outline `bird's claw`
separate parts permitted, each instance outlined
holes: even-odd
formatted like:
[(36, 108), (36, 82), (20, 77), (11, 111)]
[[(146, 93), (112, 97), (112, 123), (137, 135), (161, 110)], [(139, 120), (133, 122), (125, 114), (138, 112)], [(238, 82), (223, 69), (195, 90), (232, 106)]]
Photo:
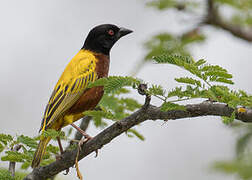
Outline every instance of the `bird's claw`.
[[(80, 140), (78, 143), (78, 147), (81, 152), (81, 146), (90, 140), (94, 138), (90, 136), (87, 137), (85, 137), (85, 138)], [(95, 158), (98, 157), (98, 150), (99, 149), (95, 150), (96, 155), (95, 153)]]
[(99, 149), (95, 150), (96, 155), (95, 153), (95, 158), (98, 157), (98, 150)]
[(81, 150), (81, 146), (86, 143), (89, 139), (90, 138), (84, 138), (86, 139), (82, 139), (78, 142), (78, 146), (79, 150)]

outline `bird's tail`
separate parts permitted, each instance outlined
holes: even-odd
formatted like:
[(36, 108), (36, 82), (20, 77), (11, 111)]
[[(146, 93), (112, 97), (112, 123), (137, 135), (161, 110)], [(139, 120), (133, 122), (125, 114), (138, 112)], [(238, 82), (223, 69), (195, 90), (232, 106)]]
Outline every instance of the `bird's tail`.
[(36, 151), (34, 155), (31, 167), (34, 168), (38, 167), (39, 166), (43, 156), (45, 152), (46, 147), (49, 142), (51, 139), (51, 137), (41, 137), (41, 139), (39, 143)]

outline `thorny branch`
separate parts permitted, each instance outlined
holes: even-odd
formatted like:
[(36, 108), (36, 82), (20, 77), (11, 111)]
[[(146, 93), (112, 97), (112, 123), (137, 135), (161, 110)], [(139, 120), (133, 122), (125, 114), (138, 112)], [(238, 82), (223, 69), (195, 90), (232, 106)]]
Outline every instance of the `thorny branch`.
[[(160, 110), (160, 107), (157, 107), (150, 104), (150, 96), (146, 95), (145, 104), (140, 109), (129, 116), (121, 120), (116, 122), (112, 125), (108, 127), (101, 132), (92, 139), (86, 143), (82, 145), (78, 160), (80, 160), (99, 149), (100, 149), (111, 141), (118, 136), (134, 126), (143, 122), (147, 120), (177, 120), (181, 119), (186, 118), (211, 115), (214, 116), (225, 116), (230, 117), (234, 109), (231, 108), (224, 104), (209, 102), (211, 101), (206, 101), (202, 103), (196, 104), (192, 104), (186, 105), (186, 110), (175, 110), (164, 112)], [(74, 165), (77, 152), (77, 148), (73, 150), (68, 150), (63, 153), (61, 159), (58, 160), (46, 166), (37, 168), (32, 171), (24, 180), (44, 180), (53, 176), (73, 166)], [(245, 122), (252, 122), (252, 109), (246, 109), (246, 112), (236, 112), (236, 119)]]

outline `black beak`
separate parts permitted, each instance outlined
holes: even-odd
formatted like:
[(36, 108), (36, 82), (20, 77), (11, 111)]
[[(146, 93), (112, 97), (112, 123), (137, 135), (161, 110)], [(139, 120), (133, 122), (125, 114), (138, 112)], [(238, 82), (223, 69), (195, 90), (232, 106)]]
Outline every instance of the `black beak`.
[(118, 33), (119, 34), (119, 38), (123, 37), (124, 36), (133, 32), (134, 31), (121, 27)]

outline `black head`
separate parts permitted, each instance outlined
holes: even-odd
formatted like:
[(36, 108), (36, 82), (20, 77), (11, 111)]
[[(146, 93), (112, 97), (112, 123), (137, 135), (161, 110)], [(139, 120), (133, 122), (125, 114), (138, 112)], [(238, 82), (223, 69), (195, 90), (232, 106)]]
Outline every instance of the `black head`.
[(109, 55), (110, 50), (117, 41), (118, 40), (122, 37), (134, 31), (124, 28), (120, 28), (114, 25), (110, 24), (104, 24), (95, 27), (90, 31), (84, 43), (84, 46), (81, 48), (84, 49), (91, 50), (92, 51), (105, 54), (105, 55)]

